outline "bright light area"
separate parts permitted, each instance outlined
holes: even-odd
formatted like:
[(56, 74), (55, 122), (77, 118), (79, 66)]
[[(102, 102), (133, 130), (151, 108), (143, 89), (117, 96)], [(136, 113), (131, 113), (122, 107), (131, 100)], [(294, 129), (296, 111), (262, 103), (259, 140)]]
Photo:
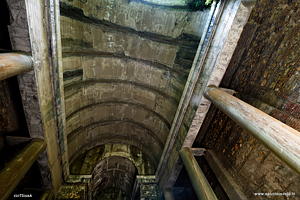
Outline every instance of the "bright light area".
[(148, 2), (154, 4), (168, 6), (182, 6), (186, 5), (184, 0), (145, 0), (143, 1)]

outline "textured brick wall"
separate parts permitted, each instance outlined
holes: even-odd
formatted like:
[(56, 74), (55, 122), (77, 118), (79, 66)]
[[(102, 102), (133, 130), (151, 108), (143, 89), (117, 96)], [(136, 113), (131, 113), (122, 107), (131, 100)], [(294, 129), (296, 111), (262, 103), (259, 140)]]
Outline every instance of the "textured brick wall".
[[(274, 1), (258, 0), (254, 9), (245, 27), (233, 57), (220, 86), (223, 87), (233, 89), (237, 92), (236, 96), (246, 102), (256, 107), (277, 119), (299, 131), (300, 131), (300, 106), (299, 80), (300, 62), (300, 34), (299, 30), (300, 26), (300, 18), (299, 1), (293, 0), (280, 0)], [(212, 149), (217, 152), (223, 157), (227, 159), (227, 166), (233, 167), (235, 173), (239, 175), (248, 188), (242, 188), (246, 194), (249, 188), (253, 193), (258, 192), (296, 192), (292, 199), (300, 199), (299, 187), (300, 189), (299, 175), (285, 164), (253, 137), (237, 125), (218, 109), (212, 106), (199, 133), (198, 137), (194, 145)], [(267, 199), (267, 196), (256, 196), (257, 199)], [(271, 199), (287, 199), (287, 197), (280, 197), (278, 196)]]

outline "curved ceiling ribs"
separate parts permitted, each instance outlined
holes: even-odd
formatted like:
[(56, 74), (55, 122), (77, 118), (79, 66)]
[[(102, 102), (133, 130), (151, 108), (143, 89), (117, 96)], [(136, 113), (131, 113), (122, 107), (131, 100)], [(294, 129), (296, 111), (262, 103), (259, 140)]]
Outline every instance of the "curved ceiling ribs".
[[(153, 6), (152, 4), (144, 5), (139, 2), (123, 0), (117, 1), (102, 0), (84, 1), (75, 4), (73, 1), (61, 0), (60, 7), (62, 29), (63, 73), (67, 140), (71, 173), (91, 173), (91, 169), (95, 166), (93, 174), (94, 185), (92, 190), (95, 195), (100, 194), (102, 189), (117, 188), (125, 192), (127, 196), (131, 195), (129, 190), (133, 184), (136, 173), (132, 171), (133, 167), (141, 174), (154, 174), (162, 154), (176, 110), (196, 52), (201, 34), (202, 21), (206, 21), (206, 13), (190, 13), (183, 9), (174, 8), (168, 9)], [(130, 165), (132, 169), (126, 169)]]
[(105, 105), (118, 104), (125, 104), (130, 105), (144, 109), (148, 112), (149, 112), (155, 115), (170, 129), (171, 125), (169, 121), (163, 116), (157, 112), (156, 112), (149, 107), (143, 104), (141, 104), (133, 102), (125, 101), (114, 99), (109, 99), (111, 100), (107, 100), (91, 104), (83, 106), (71, 112), (66, 114), (66, 120), (70, 119), (71, 118), (80, 112), (86, 109), (89, 109), (93, 107)]
[(175, 104), (177, 105), (179, 102), (179, 100), (170, 95), (163, 91), (154, 87), (150, 86), (150, 85), (137, 82), (129, 81), (131, 80), (112, 79), (89, 79), (74, 83), (66, 86), (65, 85), (65, 90), (66, 92), (70, 90), (75, 90), (79, 88), (83, 87), (100, 83), (109, 83), (113, 85), (118, 84), (128, 84), (132, 85), (136, 87), (139, 87), (145, 90), (148, 90), (161, 96), (164, 98), (169, 99)]
[[(101, 135), (98, 137), (93, 138), (93, 140), (85, 140), (85, 138), (79, 137), (79, 140), (74, 140), (72, 143), (68, 144), (70, 149), (74, 148), (74, 153), (70, 155), (70, 162), (72, 162), (73, 155), (74, 156), (76, 156), (77, 152), (79, 152), (87, 146), (91, 148), (95, 147), (94, 145), (101, 145), (105, 144), (105, 142), (108, 144), (118, 143), (123, 144), (129, 144), (138, 148), (145, 152), (151, 160), (155, 165), (157, 168), (156, 164), (158, 164), (160, 157), (161, 154), (163, 149), (155, 142), (151, 145), (152, 140), (144, 141), (140, 141), (140, 138), (136, 138), (129, 135), (111, 133), (108, 133)], [(79, 145), (76, 143), (83, 140), (84, 142)], [(80, 149), (81, 150), (76, 150), (76, 149)]]
[[(160, 144), (162, 149), (167, 136), (169, 130), (159, 118), (151, 113), (137, 107), (124, 105), (110, 106), (109, 104), (81, 111), (85, 113), (79, 114), (74, 116), (67, 121), (68, 143), (71, 143), (74, 138), (78, 137), (82, 134), (85, 134), (87, 139), (91, 139), (95, 137), (95, 133), (92, 132), (98, 131), (99, 135), (110, 132), (117, 134), (117, 131), (122, 134), (130, 136), (135, 136), (132, 134), (140, 134), (147, 142), (147, 138), (152, 142)], [(125, 125), (126, 121), (128, 126)], [(150, 137), (146, 137), (147, 134)], [(98, 130), (100, 129), (104, 131)], [(72, 150), (70, 153), (72, 154)]]
[[(121, 119), (107, 119), (109, 120), (105, 120), (92, 123), (84, 127), (80, 127), (79, 129), (75, 129), (73, 132), (69, 133), (67, 139), (68, 139), (68, 143), (71, 143), (74, 138), (77, 137), (84, 132), (86, 132), (97, 127), (102, 126), (113, 124), (119, 123), (117, 124), (125, 123), (124, 126), (126, 126), (126, 124), (130, 124), (138, 127), (139, 128), (144, 129), (146, 130), (146, 134), (151, 136), (154, 140), (155, 141), (157, 141), (159, 145), (163, 150), (164, 146), (164, 140), (163, 142), (162, 138), (158, 138), (152, 130), (143, 124), (131, 120)], [(89, 136), (88, 132), (87, 135)]]
[(155, 175), (155, 169), (153, 164), (146, 154), (141, 150), (133, 146), (124, 144), (106, 144), (104, 145), (98, 146), (86, 151), (86, 152), (77, 157), (70, 167), (70, 173), (76, 175), (85, 175), (92, 174), (92, 171), (96, 165), (98, 163), (102, 160), (111, 156), (120, 156), (128, 159), (134, 164), (137, 169), (139, 175)]
[(131, 138), (125, 137), (124, 136), (116, 138), (113, 136), (105, 136), (107, 137), (102, 137), (102, 138), (87, 142), (75, 151), (75, 153), (69, 158), (70, 162), (70, 166), (79, 159), (80, 156), (92, 149), (103, 145), (112, 144), (110, 145), (119, 144), (125, 144), (133, 147), (138, 149), (144, 153), (150, 160), (154, 168), (156, 169), (158, 165), (159, 161), (153, 154), (153, 150), (146, 147), (139, 141)]
[[(172, 67), (162, 63), (154, 61), (150, 61), (142, 58), (136, 58), (124, 55), (124, 54), (108, 52), (96, 51), (93, 49), (84, 49), (86, 50), (79, 49), (75, 49), (73, 50), (64, 50), (63, 54), (63, 58), (72, 57), (102, 57), (106, 58), (105, 57), (123, 60), (127, 62), (129, 61), (133, 61), (148, 65), (152, 67), (166, 70), (170, 72), (178, 75), (182, 78), (183, 78), (187, 79), (188, 75), (188, 72), (182, 71), (175, 69), (172, 68)], [(67, 78), (66, 74), (64, 74), (64, 79), (65, 77)]]

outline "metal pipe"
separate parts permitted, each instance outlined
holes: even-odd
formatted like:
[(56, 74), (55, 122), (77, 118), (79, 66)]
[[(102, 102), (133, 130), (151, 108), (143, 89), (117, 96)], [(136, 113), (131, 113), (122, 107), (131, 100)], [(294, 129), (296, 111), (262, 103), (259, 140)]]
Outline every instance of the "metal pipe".
[(1, 53), (0, 56), (0, 80), (3, 80), (16, 75), (20, 74), (24, 72), (31, 71), (33, 68), (33, 61), (31, 57), (27, 55), (19, 53)]
[(167, 188), (164, 190), (164, 194), (165, 200), (175, 200), (172, 188)]
[(27, 172), (43, 150), (46, 148), (46, 143), (44, 140), (40, 139), (34, 139), (7, 165), (0, 173), (0, 199), (7, 199), (17, 186)]
[(46, 189), (43, 193), (40, 198), (40, 200), (52, 200), (54, 197), (54, 191), (49, 189)]
[(195, 192), (199, 200), (217, 200), (217, 198), (214, 192), (211, 187), (202, 171), (193, 155), (192, 154), (190, 148), (186, 147), (183, 147), (179, 152), (183, 161), (184, 165), (186, 169), (192, 184)]
[(205, 97), (211, 101), (215, 105), (245, 130), (252, 134), (268, 148), (271, 150), (280, 158), (300, 174), (300, 132), (292, 128), (261, 111), (246, 103), (221, 90), (214, 86), (210, 86), (206, 88)]

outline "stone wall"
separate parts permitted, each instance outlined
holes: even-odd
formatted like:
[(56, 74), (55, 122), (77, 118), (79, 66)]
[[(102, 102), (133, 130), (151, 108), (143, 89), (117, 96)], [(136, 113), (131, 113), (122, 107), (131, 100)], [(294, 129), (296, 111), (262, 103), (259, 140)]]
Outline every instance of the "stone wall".
[(194, 58), (207, 16), (207, 12), (200, 12), (190, 13), (186, 9), (159, 7), (154, 7), (143, 2), (133, 1), (68, 1), (64, 0), (60, 2), (64, 82), (69, 158), (73, 157), (88, 145), (89, 149), (101, 143), (121, 143), (126, 143), (132, 145), (146, 153), (149, 158), (154, 156), (154, 167), (156, 168), (162, 152), (190, 69)]
[[(300, 37), (299, 30), (300, 26), (299, 1), (294, 1), (280, 0), (274, 1), (258, 0), (254, 9), (245, 27), (229, 66), (226, 72), (220, 87), (234, 89), (237, 97), (299, 131), (300, 131), (299, 109), (300, 109), (299, 77), (300, 63), (299, 55), (300, 51), (299, 41)], [(278, 199), (300, 199), (299, 186), (299, 175), (285, 164), (258, 141), (232, 121), (223, 113), (212, 105), (202, 127), (194, 146), (209, 148), (218, 153), (224, 164), (240, 184), (244, 193), (248, 195), (249, 199), (268, 199), (268, 196), (255, 196), (254, 193), (295, 192), (294, 196), (277, 196), (271, 198)]]

